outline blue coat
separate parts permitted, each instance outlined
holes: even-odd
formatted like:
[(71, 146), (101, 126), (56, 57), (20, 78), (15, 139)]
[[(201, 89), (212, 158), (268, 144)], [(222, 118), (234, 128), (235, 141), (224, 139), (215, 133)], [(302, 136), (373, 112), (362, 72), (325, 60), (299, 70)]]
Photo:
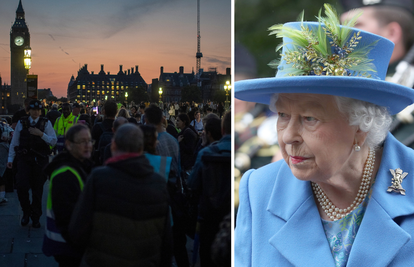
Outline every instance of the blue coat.
[[(246, 172), (241, 181), (239, 192), (240, 196), (240, 202), (235, 233), (235, 266), (320, 266), (329, 267), (335, 265), (316, 204), (313, 195), (310, 182), (300, 181), (293, 176), (287, 164), (282, 160), (265, 166), (259, 169)], [(373, 193), (351, 250), (347, 266), (351, 267), (370, 266), (414, 266), (414, 241), (411, 237), (414, 233), (414, 151), (397, 141), (392, 135), (388, 134), (385, 142), (380, 166), (373, 189)], [(402, 182), (402, 187), (407, 191), (405, 196), (395, 193), (388, 193), (387, 189), (391, 184), (392, 175), (390, 169), (400, 168), (408, 174)]]

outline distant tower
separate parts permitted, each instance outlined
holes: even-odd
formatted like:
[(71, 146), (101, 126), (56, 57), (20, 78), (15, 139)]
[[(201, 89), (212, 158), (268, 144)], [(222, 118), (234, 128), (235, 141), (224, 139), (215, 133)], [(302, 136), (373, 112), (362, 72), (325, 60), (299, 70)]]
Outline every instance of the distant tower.
[(197, 45), (196, 62), (196, 75), (198, 75), (201, 65), (201, 57), (203, 57), (202, 53), (200, 51), (200, 0), (197, 0)]
[(22, 6), (21, 0), (19, 0), (19, 4), (16, 12), (16, 16), (15, 21), (11, 29), (10, 36), (11, 65), (11, 104), (16, 104), (23, 105), (23, 97), (27, 97), (27, 87), (25, 79), (26, 79), (27, 71), (24, 65), (24, 50), (26, 46), (30, 46), (30, 34), (27, 26), (25, 20), (25, 13)]

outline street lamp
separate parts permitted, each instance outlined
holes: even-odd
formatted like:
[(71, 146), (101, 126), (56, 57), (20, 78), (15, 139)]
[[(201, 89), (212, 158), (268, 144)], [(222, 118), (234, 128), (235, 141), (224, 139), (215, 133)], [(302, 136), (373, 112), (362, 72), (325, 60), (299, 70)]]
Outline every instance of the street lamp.
[(27, 68), (27, 72), (28, 74), (30, 67), (31, 69), (31, 48), (28, 46), (26, 46), (24, 50), (24, 65), (26, 70)]
[(161, 108), (162, 100), (162, 96), (163, 92), (161, 87), (160, 87), (158, 92), (160, 97), (159, 98), (159, 105)]
[(228, 100), (229, 92), (231, 89), (231, 85), (229, 81), (226, 81), (226, 84), (224, 85), (224, 89), (226, 93), (225, 109), (227, 110), (229, 107), (229, 103), (230, 101)]
[(125, 102), (125, 107), (128, 108), (127, 106), (128, 104), (127, 97), (128, 99), (128, 92), (125, 92), (125, 100), (126, 104)]

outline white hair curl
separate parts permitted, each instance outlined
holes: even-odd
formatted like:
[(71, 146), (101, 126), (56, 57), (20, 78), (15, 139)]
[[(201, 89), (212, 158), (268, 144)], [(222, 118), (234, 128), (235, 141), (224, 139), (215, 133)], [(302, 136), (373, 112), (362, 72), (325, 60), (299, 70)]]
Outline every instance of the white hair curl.
[[(337, 104), (338, 110), (348, 118), (349, 125), (354, 126), (358, 126), (361, 131), (369, 133), (368, 134), (365, 142), (369, 148), (378, 148), (385, 139), (392, 121), (392, 119), (387, 108), (364, 101), (346, 97), (338, 96), (334, 96)], [(278, 98), (278, 94), (276, 93), (272, 95), (270, 100), (269, 109), (277, 114), (276, 106), (276, 102)]]

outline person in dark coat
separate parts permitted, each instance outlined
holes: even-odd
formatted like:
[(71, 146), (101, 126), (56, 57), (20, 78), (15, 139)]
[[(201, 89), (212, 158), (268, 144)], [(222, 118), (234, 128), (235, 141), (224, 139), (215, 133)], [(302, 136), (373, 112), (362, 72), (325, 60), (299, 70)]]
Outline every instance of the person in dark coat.
[(95, 122), (91, 132), (92, 138), (95, 142), (95, 146), (94, 147), (95, 151), (93, 157), (95, 164), (100, 165), (99, 157), (101, 156), (98, 150), (99, 143), (101, 135), (106, 131), (111, 132), (112, 130), (112, 126), (115, 119), (115, 117), (117, 113), (117, 105), (115, 101), (106, 101), (104, 106), (103, 108), (104, 120), (101, 122)]
[(187, 114), (182, 113), (178, 115), (176, 123), (177, 127), (182, 130), (178, 135), (177, 139), (179, 143), (180, 148), (181, 166), (184, 171), (190, 171), (193, 166), (195, 162), (195, 159), (193, 155), (195, 149), (197, 144), (198, 135), (194, 128), (190, 124), (190, 120)]
[(143, 134), (137, 125), (127, 123), (118, 128), (111, 146), (113, 157), (108, 160), (106, 166), (99, 167), (93, 170), (87, 182), (73, 213), (69, 227), (69, 234), (74, 243), (86, 248), (82, 261), (80, 266), (97, 266), (101, 267), (110, 266), (171, 266), (172, 253), (171, 224), (169, 213), (169, 197), (165, 178), (156, 173), (143, 153)]
[(56, 103), (52, 105), (52, 109), (48, 112), (46, 116), (50, 121), (53, 126), (57, 118), (59, 118), (61, 116), (61, 112), (58, 111), (58, 106)]
[(47, 207), (47, 222), (43, 245), (43, 251), (46, 256), (53, 256), (60, 266), (79, 266), (83, 252), (82, 250), (73, 246), (70, 242), (68, 234), (68, 227), (73, 210), (92, 167), (92, 163), (89, 159), (92, 151), (92, 143), (90, 131), (86, 125), (76, 124), (68, 130), (66, 134), (65, 145), (67, 150), (60, 153), (46, 166), (45, 171), (50, 180)]

